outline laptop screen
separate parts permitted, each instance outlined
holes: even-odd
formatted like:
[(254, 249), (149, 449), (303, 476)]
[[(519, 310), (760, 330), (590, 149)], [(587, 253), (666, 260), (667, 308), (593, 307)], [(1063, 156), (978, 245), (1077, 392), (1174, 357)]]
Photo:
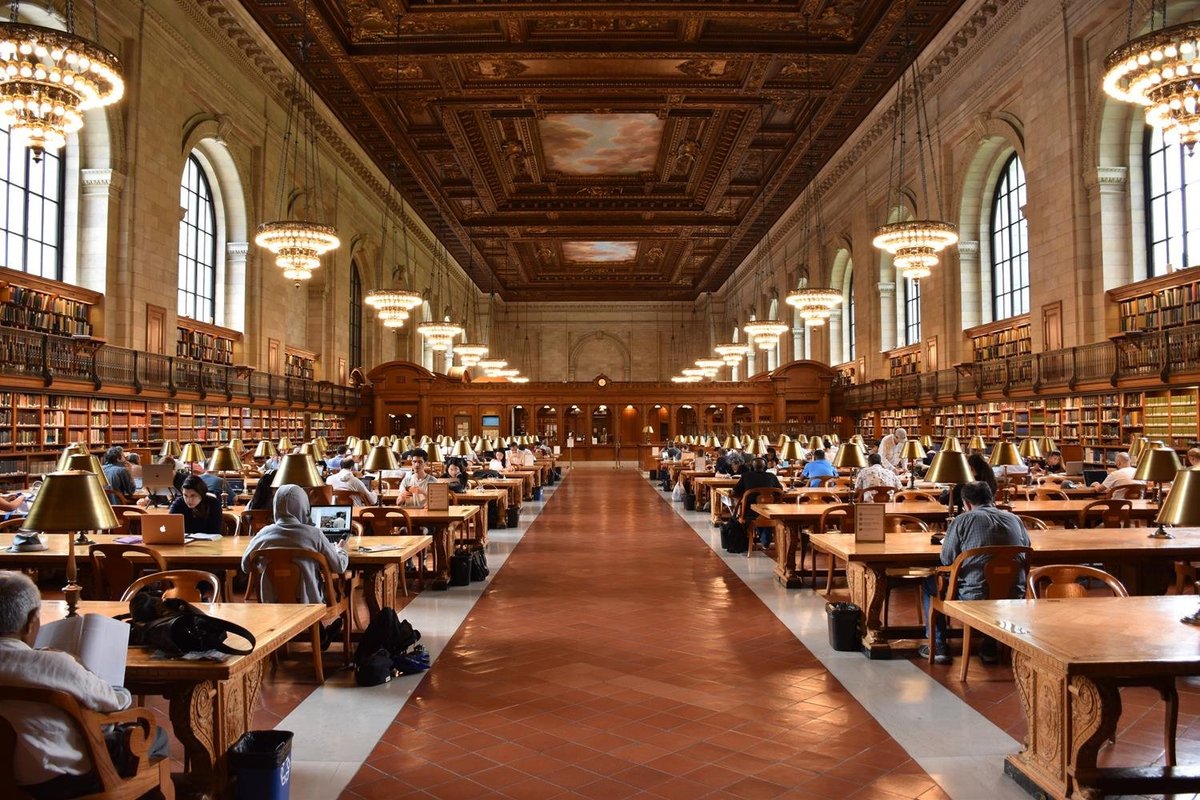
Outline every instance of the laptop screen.
[(236, 478), (234, 479), (226, 479), (227, 488), (229, 492), (236, 494), (240, 494), (245, 492), (245, 480), (240, 478)]
[(327, 535), (348, 535), (351, 529), (351, 523), (352, 506), (312, 506), (310, 513), (311, 523)]
[(1108, 474), (1107, 470), (1101, 469), (1089, 469), (1082, 470), (1083, 478), (1083, 482), (1088, 485), (1095, 482), (1101, 483), (1107, 478)]

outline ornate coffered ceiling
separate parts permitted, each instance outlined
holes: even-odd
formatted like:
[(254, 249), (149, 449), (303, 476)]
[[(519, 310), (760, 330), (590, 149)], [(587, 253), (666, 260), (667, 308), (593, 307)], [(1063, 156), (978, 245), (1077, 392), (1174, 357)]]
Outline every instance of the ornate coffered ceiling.
[[(898, 77), (907, 60), (948, 20), (963, 0), (740, 0), (625, 3), (477, 0), (240, 0), (253, 17), (302, 69), (323, 99), (384, 170), (399, 160), (405, 194), (483, 290), (498, 290), (509, 300), (683, 300), (717, 289)], [(299, 42), (309, 42), (301, 63)]]

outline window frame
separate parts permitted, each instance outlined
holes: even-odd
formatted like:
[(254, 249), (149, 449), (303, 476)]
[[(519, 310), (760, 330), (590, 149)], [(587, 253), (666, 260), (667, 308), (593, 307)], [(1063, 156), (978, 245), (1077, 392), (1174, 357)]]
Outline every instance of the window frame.
[[(189, 153), (180, 180), (181, 213), (177, 253), (177, 315), (209, 324), (217, 324), (217, 288), (220, 265), (218, 259), (218, 243), (220, 236), (216, 196), (213, 190), (213, 183), (202, 161), (194, 151)], [(200, 259), (199, 249), (206, 235), (211, 255), (211, 263), (205, 264)], [(204, 208), (197, 213), (196, 222), (192, 222), (193, 208), (184, 201), (198, 198), (204, 202)], [(205, 209), (210, 228), (206, 233), (197, 222)], [(185, 235), (193, 231), (196, 235), (190, 243), (192, 252), (185, 252)], [(205, 279), (209, 293), (205, 298), (199, 291), (201, 278)], [(195, 185), (188, 183), (188, 174), (192, 169), (197, 177)], [(207, 313), (200, 313), (201, 300), (207, 303)], [(190, 270), (190, 277), (184, 270)], [(202, 195), (197, 189), (203, 189)]]
[[(4, 173), (0, 175), (0, 188), (7, 189), (0, 221), (0, 231), (4, 238), (4, 267), (42, 278), (63, 281), (65, 272), (66, 202), (66, 176), (67, 166), (65, 149), (59, 152), (45, 151), (40, 164), (35, 163), (32, 151), (23, 145), (15, 144), (8, 130), (0, 128), (6, 149)], [(44, 238), (33, 238), (30, 233), (30, 212), (33, 205), (40, 205), (41, 235), (46, 234), (45, 217), (46, 207), (54, 207), (57, 219), (52, 231), (57, 241), (49, 244)], [(45, 259), (41, 260), (37, 271), (31, 270), (29, 254), (31, 245), (41, 248), (43, 255), (47, 249), (53, 252), (51, 274), (47, 274)], [(8, 201), (17, 196), (21, 197), (20, 229), (7, 227), (10, 215)], [(57, 194), (54, 198), (48, 193), (45, 172), (47, 162), (55, 164), (57, 169), (57, 180), (52, 187)], [(11, 180), (13, 159), (24, 155), (24, 173), (18, 183)], [(9, 263), (8, 252), (11, 239), (19, 240), (20, 255), (18, 264)], [(40, 170), (42, 177), (40, 192), (30, 188), (30, 179), (34, 170)]]
[[(1200, 212), (1200, 161), (1192, 167), (1193, 183), (1187, 184), (1189, 156), (1182, 144), (1166, 142), (1159, 130), (1146, 125), (1142, 139), (1142, 157), (1145, 218), (1146, 276), (1150, 278), (1168, 274), (1168, 267), (1178, 270), (1191, 266), (1194, 258), (1200, 257), (1200, 224), (1189, 230), (1187, 223), (1190, 208), (1196, 210), (1190, 213)], [(1162, 222), (1165, 229), (1165, 238), (1155, 241), (1155, 204), (1161, 199), (1167, 213)], [(1170, 227), (1170, 198), (1175, 195), (1179, 197), (1178, 218), (1183, 227), (1177, 234)], [(1154, 191), (1156, 158), (1161, 157), (1163, 193), (1155, 195)], [(1177, 167), (1178, 188), (1172, 190), (1168, 167)], [(1173, 260), (1171, 242), (1178, 239), (1178, 261)], [(1162, 244), (1164, 260), (1160, 264), (1157, 248)], [(1188, 247), (1191, 238), (1197, 238), (1194, 247)]]
[(851, 266), (847, 283), (847, 296), (845, 304), (845, 325), (847, 333), (846, 361), (854, 361), (856, 357), (856, 345), (855, 341), (856, 333), (855, 303), (854, 288), (854, 272)]
[(912, 278), (902, 279), (904, 288), (904, 318), (903, 323), (904, 341), (903, 346), (910, 346), (920, 343), (922, 334), (921, 329), (921, 309), (920, 305), (921, 297), (920, 281)]
[(1029, 241), (1027, 220), (1023, 212), (1022, 195), (1027, 200), (1027, 179), (1019, 154), (1014, 151), (1004, 162), (993, 189), (989, 225), (991, 272), (991, 300), (993, 321), (1011, 318), (1029, 313), (1030, 300)]
[(356, 261), (351, 261), (350, 288), (349, 331), (349, 359), (351, 369), (363, 367), (363, 288), (361, 274)]

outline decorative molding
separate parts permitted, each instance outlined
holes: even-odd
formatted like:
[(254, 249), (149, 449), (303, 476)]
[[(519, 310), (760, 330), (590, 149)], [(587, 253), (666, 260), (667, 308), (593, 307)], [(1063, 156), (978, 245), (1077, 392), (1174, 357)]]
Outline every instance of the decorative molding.
[(957, 245), (960, 260), (964, 259), (969, 260), (978, 260), (980, 253), (980, 241), (960, 241)]

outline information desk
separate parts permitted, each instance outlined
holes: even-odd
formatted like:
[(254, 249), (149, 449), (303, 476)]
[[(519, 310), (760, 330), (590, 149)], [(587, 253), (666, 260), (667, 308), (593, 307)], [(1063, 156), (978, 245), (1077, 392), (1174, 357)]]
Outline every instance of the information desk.
[[(950, 601), (944, 605), (947, 615), (1013, 648), (1013, 673), (1028, 725), (1022, 752), (1006, 758), (1005, 771), (1042, 797), (1069, 798), (1104, 796), (1095, 786), (1114, 771), (1096, 769), (1098, 751), (1115, 733), (1122, 709), (1118, 685), (1120, 678), (1200, 675), (1200, 628), (1178, 622), (1198, 609), (1196, 596), (1116, 598), (1094, 597), (1059, 600)], [(1136, 793), (1164, 794), (1148, 786)]]
[[(252, 726), (265, 661), (271, 654), (325, 616), (325, 605), (224, 603), (199, 605), (206, 613), (239, 624), (255, 635), (256, 647), (248, 656), (231, 656), (223, 661), (155, 659), (148, 648), (130, 647), (124, 685), (135, 695), (158, 695), (168, 698), (170, 723), (176, 738), (182, 743), (187, 757), (188, 769), (183, 787), (187, 793), (213, 797), (227, 796), (229, 780), (226, 754), (230, 746)], [(78, 610), (80, 614), (96, 613), (111, 617), (128, 612), (128, 603), (82, 600)], [(43, 625), (66, 616), (65, 601), (43, 601), (40, 618)], [(243, 644), (235, 636), (230, 643)]]
[[(883, 543), (856, 543), (853, 534), (812, 534), (811, 541), (813, 548), (847, 564), (847, 578), (852, 602), (864, 610), (860, 629), (863, 653), (873, 658), (888, 658), (896, 651), (910, 651), (925, 641), (924, 629), (916, 626), (884, 628), (882, 620), (882, 610), (887, 588), (887, 569), (933, 567), (940, 564), (941, 545), (931, 544), (929, 533), (888, 533)], [(1116, 572), (1131, 594), (1162, 591), (1162, 580), (1155, 580), (1160, 573), (1166, 576), (1173, 561), (1200, 560), (1200, 528), (1175, 528), (1173, 539), (1149, 539), (1150, 528), (1076, 530), (1056, 529), (1029, 531), (1035, 564), (1085, 564), (1101, 562)], [(1200, 604), (1194, 597), (1193, 607)]]

